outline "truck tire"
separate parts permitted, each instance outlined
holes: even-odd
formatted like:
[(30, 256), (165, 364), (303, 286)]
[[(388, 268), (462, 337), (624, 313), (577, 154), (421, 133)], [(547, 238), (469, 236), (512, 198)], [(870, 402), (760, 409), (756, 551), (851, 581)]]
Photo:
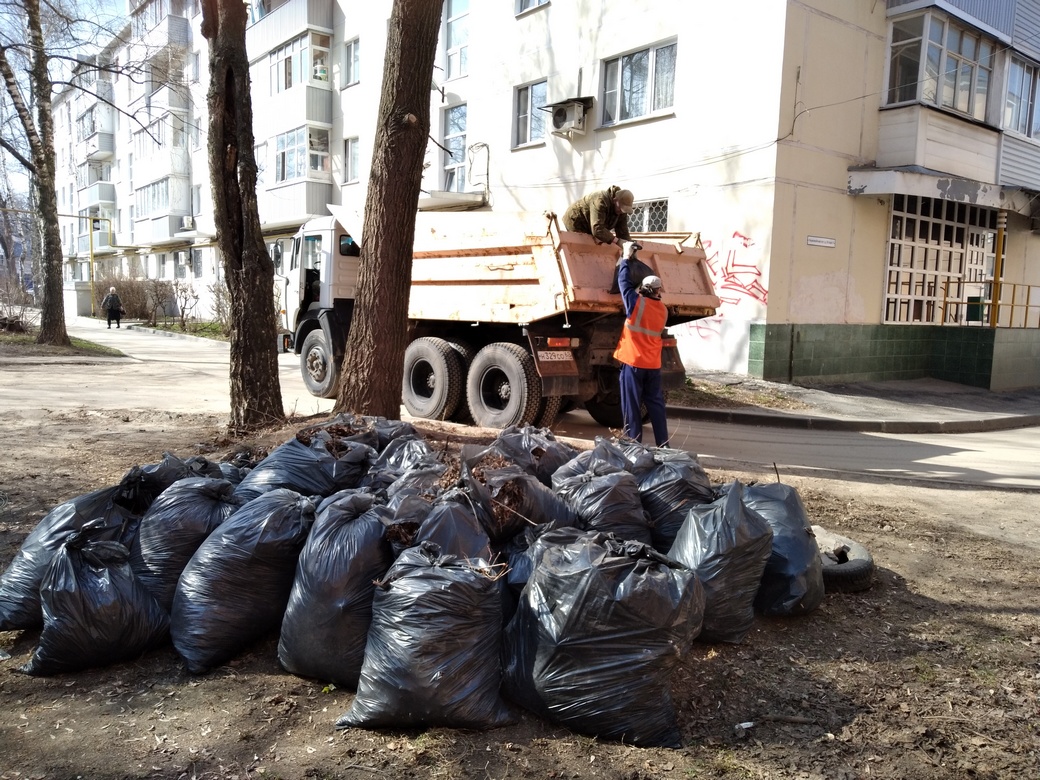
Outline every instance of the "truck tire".
[(536, 369), (533, 357), (522, 347), (514, 343), (501, 342), (490, 344), (479, 351), (473, 359), (468, 373), (467, 388), (467, 402), (475, 424), (482, 427), (495, 428), (505, 428), (513, 425), (524, 426), (531, 424), (537, 415), (541, 401), (541, 382)]
[(308, 333), (304, 340), (300, 354), (302, 378), (307, 389), (312, 395), (323, 398), (335, 398), (337, 394), (340, 366), (330, 352), (322, 330), (318, 328)]
[(467, 425), (473, 425), (473, 420), (464, 394), (465, 390), (466, 380), (471, 362), (476, 353), (472, 346), (466, 342), (453, 339), (446, 339), (447, 343), (456, 353), (461, 370), (463, 393), (457, 409), (450, 419), (455, 422)]
[(458, 355), (444, 339), (429, 337), (421, 337), (411, 342), (406, 349), (402, 387), (402, 401), (408, 413), (415, 417), (428, 419), (447, 420), (455, 413), (461, 397), (463, 375)]
[(542, 398), (535, 420), (534, 425), (539, 428), (550, 428), (554, 425), (561, 410), (563, 400), (563, 396), (546, 396)]

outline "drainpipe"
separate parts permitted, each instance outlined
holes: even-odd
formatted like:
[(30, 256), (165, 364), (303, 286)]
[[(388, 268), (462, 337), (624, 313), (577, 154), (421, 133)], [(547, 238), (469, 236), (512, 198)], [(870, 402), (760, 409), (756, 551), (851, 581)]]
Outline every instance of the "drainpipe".
[(997, 218), (996, 252), (992, 288), (991, 303), (989, 313), (989, 325), (994, 328), (998, 326), (999, 305), (1001, 288), (1001, 280), (1003, 268), (1004, 247), (1007, 221), (1007, 214), (1006, 210), (999, 210)]

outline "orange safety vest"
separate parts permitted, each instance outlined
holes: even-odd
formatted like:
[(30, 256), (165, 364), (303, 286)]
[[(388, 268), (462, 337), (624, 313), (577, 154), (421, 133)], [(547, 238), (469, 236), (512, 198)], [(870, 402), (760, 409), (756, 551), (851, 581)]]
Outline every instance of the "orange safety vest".
[(661, 301), (639, 295), (632, 314), (626, 319), (621, 337), (613, 356), (621, 362), (637, 368), (657, 369), (661, 368), (662, 333), (666, 326), (668, 315), (667, 308)]

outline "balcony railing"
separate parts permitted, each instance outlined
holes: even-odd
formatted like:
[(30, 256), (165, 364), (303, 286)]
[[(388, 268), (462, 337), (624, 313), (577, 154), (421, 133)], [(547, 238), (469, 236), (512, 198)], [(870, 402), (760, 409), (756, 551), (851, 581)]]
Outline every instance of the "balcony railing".
[(979, 295), (966, 295), (962, 297), (944, 296), (942, 302), (943, 315), (941, 324), (1009, 328), (1040, 328), (1040, 286), (1015, 283), (1003, 283), (999, 285), (998, 300), (994, 303), (992, 281), (980, 285)]
[(103, 204), (111, 204), (115, 202), (116, 196), (115, 185), (110, 182), (96, 182), (80, 192), (81, 197), (80, 208), (88, 209)]

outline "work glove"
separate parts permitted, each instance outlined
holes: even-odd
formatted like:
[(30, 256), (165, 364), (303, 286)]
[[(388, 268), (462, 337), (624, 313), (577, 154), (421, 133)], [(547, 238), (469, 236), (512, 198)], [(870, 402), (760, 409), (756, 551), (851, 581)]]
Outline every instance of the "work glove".
[(639, 243), (632, 241), (626, 241), (622, 243), (622, 259), (631, 259), (634, 255), (636, 251), (642, 249), (642, 247)]

